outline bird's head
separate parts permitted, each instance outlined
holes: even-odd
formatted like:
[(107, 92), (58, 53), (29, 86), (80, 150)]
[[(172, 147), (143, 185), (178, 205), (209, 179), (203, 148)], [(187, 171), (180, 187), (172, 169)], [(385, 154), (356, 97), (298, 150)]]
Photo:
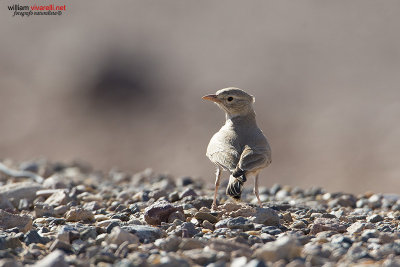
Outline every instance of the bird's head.
[(211, 101), (216, 103), (220, 108), (226, 112), (229, 117), (243, 116), (253, 112), (252, 104), (254, 101), (254, 97), (250, 95), (244, 91), (238, 88), (231, 87), (229, 88), (222, 89), (213, 94), (207, 95), (202, 97), (203, 99)]

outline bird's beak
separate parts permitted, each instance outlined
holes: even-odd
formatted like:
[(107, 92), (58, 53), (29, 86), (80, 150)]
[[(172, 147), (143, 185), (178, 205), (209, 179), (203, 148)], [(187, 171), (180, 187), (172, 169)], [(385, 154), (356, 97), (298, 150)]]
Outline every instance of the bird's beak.
[(222, 102), (220, 101), (222, 100), (218, 99), (217, 95), (213, 94), (211, 94), (209, 95), (203, 96), (202, 99), (207, 100), (218, 103)]

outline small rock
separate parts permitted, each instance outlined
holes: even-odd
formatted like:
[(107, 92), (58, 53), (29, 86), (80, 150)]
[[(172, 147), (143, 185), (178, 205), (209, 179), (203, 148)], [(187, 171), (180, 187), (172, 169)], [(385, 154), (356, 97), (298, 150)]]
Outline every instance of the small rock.
[(279, 225), (279, 216), (276, 212), (276, 211), (270, 208), (258, 208), (260, 207), (256, 208), (256, 212), (254, 216), (250, 219), (255, 223), (263, 224), (271, 226), (275, 226)]
[(378, 214), (374, 214), (367, 218), (367, 221), (372, 223), (376, 223), (384, 220), (382, 216)]
[(203, 221), (206, 220), (213, 224), (217, 223), (218, 221), (217, 217), (216, 217), (209, 213), (205, 212), (198, 212), (195, 214), (195, 218), (198, 220), (199, 220)]
[(221, 251), (229, 253), (235, 252), (236, 251), (241, 253), (239, 254), (250, 257), (251, 254), (252, 256), (252, 250), (246, 245), (232, 240), (220, 239), (212, 239), (207, 242), (207, 243), (210, 248), (216, 251)]
[(158, 202), (146, 208), (144, 212), (144, 216), (145, 220), (148, 224), (155, 225), (160, 225), (162, 221), (163, 222), (167, 222), (170, 214), (177, 211), (181, 211), (183, 214), (183, 208), (181, 207), (177, 207), (165, 202)]
[(168, 218), (168, 222), (171, 223), (175, 221), (177, 219), (183, 221), (187, 220), (186, 219), (184, 214), (180, 211), (176, 211), (172, 213), (171, 213)]
[(204, 266), (214, 261), (215, 263), (217, 254), (212, 251), (203, 251), (203, 249), (194, 249), (192, 250), (188, 250), (183, 252), (183, 255), (190, 259), (191, 260), (196, 264)]
[(310, 234), (314, 235), (320, 232), (325, 231), (334, 231), (342, 233), (346, 231), (346, 226), (339, 221), (338, 219), (330, 218), (315, 218), (314, 223), (311, 228)]
[(186, 237), (192, 237), (200, 232), (200, 230), (196, 228), (194, 224), (189, 222), (185, 222), (177, 228), (177, 232), (179, 236)]
[(83, 240), (88, 240), (89, 238), (94, 239), (96, 239), (97, 235), (97, 232), (95, 227), (89, 227), (84, 230), (80, 232), (80, 236), (79, 238)]
[(368, 198), (368, 203), (369, 207), (373, 209), (380, 208), (382, 204), (381, 200), (382, 196), (378, 194), (374, 194)]
[(244, 231), (246, 231), (254, 229), (254, 224), (249, 221), (250, 220), (243, 218), (245, 217), (236, 217), (238, 218), (234, 218), (228, 219), (227, 223), (227, 227), (231, 229), (241, 229)]
[(50, 241), (48, 240), (49, 239), (41, 236), (41, 234), (40, 236), (36, 230), (31, 230), (25, 234), (24, 241), (27, 245), (34, 243), (38, 243), (45, 244)]
[(52, 244), (50, 247), (50, 251), (54, 251), (58, 249), (59, 249), (66, 252), (71, 252), (72, 250), (72, 246), (68, 243), (62, 241), (58, 239), (56, 239)]
[(25, 215), (21, 216), (12, 214), (0, 209), (0, 228), (3, 229), (8, 229), (16, 227), (22, 232), (26, 232), (32, 229), (32, 219), (28, 216)]
[(202, 248), (206, 245), (203, 242), (197, 239), (188, 238), (184, 238), (180, 244), (179, 247), (179, 249), (184, 250), (190, 250), (195, 249)]
[(182, 177), (178, 178), (177, 182), (178, 186), (182, 186), (183, 187), (194, 183), (193, 179), (191, 177), (185, 176), (187, 177)]
[(106, 239), (107, 243), (111, 244), (115, 244), (120, 245), (125, 242), (127, 242), (130, 244), (135, 244), (139, 243), (139, 238), (135, 235), (119, 227), (114, 227), (111, 232), (107, 237)]
[(60, 250), (56, 250), (34, 264), (33, 267), (68, 267), (68, 265), (66, 261), (65, 260), (65, 254)]
[(94, 216), (92, 212), (88, 210), (86, 210), (82, 208), (73, 208), (66, 213), (66, 217), (65, 215), (67, 221), (73, 221), (71, 222), (78, 221), (92, 221), (94, 220)]
[(195, 197), (199, 195), (191, 188), (188, 188), (182, 192), (179, 197), (181, 198), (179, 199), (182, 199), (188, 196), (193, 196)]
[(196, 199), (190, 201), (189, 203), (194, 206), (198, 210), (203, 207), (211, 208), (211, 206), (213, 202), (213, 198), (209, 197), (196, 197)]
[(286, 221), (287, 222), (293, 222), (293, 219), (290, 212), (286, 212), (282, 214), (282, 219)]
[(59, 230), (57, 234), (57, 239), (66, 243), (70, 243), (79, 238), (80, 238), (80, 235), (76, 228), (73, 227), (69, 225), (64, 225), (66, 226), (62, 226)]
[(20, 247), (22, 247), (22, 244), (19, 238), (15, 236), (5, 236), (7, 237), (0, 236), (0, 250), (13, 249)]
[(365, 224), (360, 222), (356, 222), (354, 223), (350, 226), (347, 228), (347, 232), (352, 233), (350, 234), (359, 233), (365, 228)]
[(289, 261), (300, 256), (301, 251), (301, 247), (296, 239), (294, 239), (288, 236), (282, 236), (275, 241), (267, 243), (263, 246), (255, 251), (256, 258), (266, 261), (275, 261), (283, 259)]
[(332, 200), (328, 202), (328, 206), (331, 207), (341, 206), (344, 207), (352, 207), (352, 208), (356, 207), (356, 202), (357, 200), (354, 195), (348, 194), (344, 194), (346, 195), (342, 195), (338, 198)]
[(153, 242), (157, 239), (161, 238), (163, 236), (163, 232), (161, 229), (154, 227), (147, 226), (141, 225), (128, 225), (130, 226), (126, 226), (120, 227), (123, 229), (128, 231), (133, 234), (134, 234), (139, 237), (140, 242), (144, 243), (149, 242)]
[(14, 207), (5, 195), (0, 194), (0, 209), (6, 210), (10, 210), (14, 209)]
[(87, 210), (94, 211), (101, 209), (103, 207), (96, 201), (90, 201), (92, 202), (85, 203), (83, 206), (83, 208)]
[(53, 193), (50, 197), (46, 199), (45, 203), (50, 205), (53, 206), (58, 206), (66, 204), (69, 202), (69, 198), (65, 191), (63, 190), (58, 190), (57, 192)]
[(203, 227), (207, 229), (212, 230), (214, 229), (214, 225), (207, 220), (204, 220), (202, 224)]
[(169, 256), (164, 256), (159, 260), (159, 264), (156, 266), (165, 267), (178, 267), (176, 266), (183, 267), (190, 267), (190, 264), (185, 259), (172, 256), (173, 255), (167, 255)]
[(121, 221), (122, 220), (116, 219), (106, 219), (108, 220), (104, 220), (96, 223), (97, 228), (98, 227), (102, 227), (107, 228), (110, 224), (114, 223), (118, 223), (115, 225), (120, 225)]
[(59, 216), (63, 216), (68, 210), (68, 207), (65, 205), (60, 205), (62, 206), (55, 207), (54, 210), (55, 215)]
[(151, 191), (149, 194), (150, 199), (151, 198), (154, 198), (156, 200), (160, 199), (162, 197), (167, 197), (167, 195), (168, 195), (166, 190), (162, 189), (158, 189), (158, 190)]
[(179, 200), (180, 199), (179, 196), (179, 192), (177, 191), (173, 191), (175, 192), (170, 193), (168, 196), (169, 201), (171, 202), (175, 202)]
[(247, 262), (247, 258), (243, 256), (244, 257), (240, 257), (232, 259), (232, 261), (230, 267), (241, 267), (245, 266)]
[(50, 217), (55, 216), (55, 212), (53, 207), (46, 203), (41, 202), (37, 202), (34, 206), (34, 210), (36, 218), (46, 217)]
[(31, 182), (20, 182), (18, 183), (14, 183), (5, 185), (0, 187), (0, 199), (3, 197), (7, 198), (12, 204), (15, 208), (19, 205), (19, 201), (22, 199), (27, 199), (27, 200), (31, 205), (36, 197), (36, 192), (41, 189), (43, 187), (39, 184)]
[(157, 239), (154, 244), (162, 250), (169, 252), (173, 251), (177, 251), (182, 241), (182, 238), (178, 237), (172, 235), (164, 239)]
[(294, 222), (291, 226), (291, 228), (298, 229), (303, 229), (307, 226), (306, 225), (302, 220), (298, 220)]
[(0, 262), (0, 267), (23, 267), (23, 265), (19, 262), (13, 259), (9, 258), (5, 259), (1, 259)]
[[(264, 262), (257, 259), (254, 259), (250, 261), (243, 267), (266, 267), (265, 263)], [(287, 266), (289, 266), (288, 264)]]
[(51, 189), (60, 189), (67, 188), (66, 179), (67, 178), (63, 176), (65, 175), (55, 174), (51, 176), (44, 180), (43, 185), (44, 188)]

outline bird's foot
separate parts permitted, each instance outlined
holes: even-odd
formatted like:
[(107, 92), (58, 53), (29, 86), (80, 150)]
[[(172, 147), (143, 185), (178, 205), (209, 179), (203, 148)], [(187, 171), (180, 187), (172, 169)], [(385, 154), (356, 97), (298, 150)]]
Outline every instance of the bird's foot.
[(217, 204), (213, 203), (211, 209), (212, 210), (217, 211), (218, 209), (218, 208)]

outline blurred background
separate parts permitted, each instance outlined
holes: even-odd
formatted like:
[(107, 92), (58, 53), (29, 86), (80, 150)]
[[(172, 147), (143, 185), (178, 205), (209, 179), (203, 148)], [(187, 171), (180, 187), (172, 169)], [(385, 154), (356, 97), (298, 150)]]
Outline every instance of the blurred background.
[[(16, 1), (3, 0), (0, 4), (0, 159), (10, 158), (19, 161), (41, 158), (64, 161), (82, 159), (91, 163), (96, 169), (107, 170), (113, 167), (129, 172), (137, 172), (149, 166), (158, 172), (168, 172), (177, 176), (188, 175), (214, 181), (214, 167), (205, 155), (208, 141), (224, 122), (224, 116), (217, 106), (202, 100), (201, 96), (229, 86), (241, 87), (256, 97), (255, 107), (259, 124), (269, 139), (273, 152), (273, 164), (261, 173), (261, 184), (267, 186), (277, 183), (303, 187), (322, 186), (328, 190), (360, 193), (369, 190), (376, 192), (400, 193), (400, 2), (367, 0), (341, 1), (177, 1), (39, 1)], [(66, 12), (61, 16), (12, 17), (7, 5), (23, 4), (66, 4)]]

